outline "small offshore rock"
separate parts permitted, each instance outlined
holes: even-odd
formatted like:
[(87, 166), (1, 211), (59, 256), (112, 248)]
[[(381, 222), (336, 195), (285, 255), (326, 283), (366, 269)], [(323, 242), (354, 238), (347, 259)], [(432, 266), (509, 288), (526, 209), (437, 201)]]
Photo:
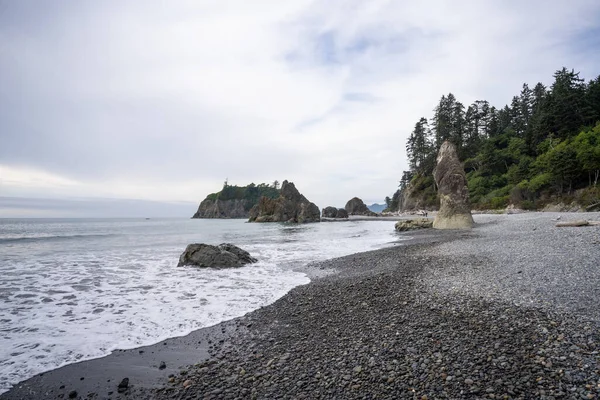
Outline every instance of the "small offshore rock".
[(217, 246), (201, 243), (197, 243), (188, 245), (185, 250), (180, 256), (178, 266), (189, 265), (199, 267), (225, 268), (230, 267), (240, 267), (247, 264), (257, 262), (257, 259), (251, 257), (248, 252), (232, 244), (227, 243), (223, 243)]

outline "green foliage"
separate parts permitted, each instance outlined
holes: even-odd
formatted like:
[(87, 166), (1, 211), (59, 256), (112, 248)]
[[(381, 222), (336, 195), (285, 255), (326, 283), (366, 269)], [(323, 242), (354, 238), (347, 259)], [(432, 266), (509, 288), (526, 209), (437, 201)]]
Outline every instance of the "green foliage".
[(209, 194), (206, 199), (213, 201), (222, 200), (222, 201), (233, 200), (244, 200), (244, 209), (247, 211), (255, 205), (262, 196), (273, 198), (279, 197), (279, 192), (278, 185), (273, 184), (272, 186), (262, 183), (258, 185), (252, 183), (246, 186), (229, 185), (226, 181), (221, 191), (216, 193)]
[(511, 103), (499, 109), (492, 107), (485, 100), (479, 100), (465, 108), (451, 93), (443, 96), (435, 108), (430, 128), (425, 117), (417, 123), (407, 146), (411, 170), (405, 171), (400, 187), (401, 192), (407, 191), (409, 181), (414, 195), (421, 198), (436, 195), (432, 175), (438, 150), (443, 140), (450, 140), (456, 145), (467, 175), (471, 203), (478, 208), (498, 208), (510, 203), (529, 209), (555, 198), (569, 199), (586, 188), (598, 185), (600, 178), (600, 76), (586, 83), (574, 70), (563, 68), (555, 72), (553, 84), (548, 88), (539, 83), (532, 89), (525, 83), (520, 93), (512, 99)]

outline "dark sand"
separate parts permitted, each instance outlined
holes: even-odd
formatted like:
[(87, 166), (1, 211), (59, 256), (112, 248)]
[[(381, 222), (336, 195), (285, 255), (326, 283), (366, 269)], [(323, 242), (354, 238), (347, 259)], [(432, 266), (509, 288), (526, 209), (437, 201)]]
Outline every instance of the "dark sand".
[[(176, 339), (145, 348), (117, 353), (104, 358), (72, 365), (25, 381), (0, 398), (13, 399), (66, 398), (73, 389), (79, 398), (114, 398), (169, 399), (325, 398), (332, 399), (597, 399), (600, 394), (600, 250), (600, 227), (555, 228), (549, 213), (508, 216), (476, 216), (477, 226), (472, 231), (454, 232), (423, 231), (404, 235), (412, 237), (411, 244), (348, 256), (309, 266), (305, 271), (314, 278), (310, 284), (298, 287), (276, 302), (237, 319)], [(117, 395), (117, 386), (123, 377), (131, 378), (128, 392)], [(168, 369), (158, 370), (159, 361), (165, 361)], [(576, 219), (582, 216), (574, 215), (562, 219)], [(586, 214), (598, 220), (600, 214)], [(207, 348), (209, 336), (214, 342)]]

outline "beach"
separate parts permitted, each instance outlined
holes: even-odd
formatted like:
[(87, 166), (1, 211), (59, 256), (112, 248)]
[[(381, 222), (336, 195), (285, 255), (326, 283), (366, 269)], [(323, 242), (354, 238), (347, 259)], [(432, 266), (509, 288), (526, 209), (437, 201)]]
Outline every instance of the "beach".
[[(600, 227), (555, 228), (556, 213), (526, 213), (511, 215), (475, 215), (476, 228), (466, 231), (442, 231), (426, 230), (404, 234), (412, 239), (389, 247), (298, 267), (311, 278), (311, 283), (296, 287), (276, 302), (231, 321), (139, 349), (115, 352), (104, 358), (73, 364), (26, 380), (2, 395), (0, 399), (80, 398), (203, 399), (289, 398), (382, 399), (542, 398), (595, 399), (600, 395)], [(600, 221), (600, 213), (562, 213), (562, 220), (581, 219)], [(129, 377), (127, 385), (117, 386)]]

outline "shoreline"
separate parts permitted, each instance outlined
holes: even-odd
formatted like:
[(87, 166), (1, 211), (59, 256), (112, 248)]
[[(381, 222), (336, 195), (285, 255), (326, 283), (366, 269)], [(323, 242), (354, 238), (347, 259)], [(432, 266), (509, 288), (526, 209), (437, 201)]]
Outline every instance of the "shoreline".
[[(477, 215), (477, 227), (471, 231), (418, 231), (405, 234), (412, 239), (397, 245), (308, 265), (305, 272), (311, 276), (311, 283), (294, 288), (275, 303), (229, 321), (144, 348), (116, 352), (104, 358), (69, 365), (23, 381), (0, 398), (55, 398), (77, 390), (77, 397), (86, 398), (92, 391), (97, 398), (118, 398), (117, 386), (123, 377), (130, 377), (129, 398), (183, 398), (203, 395), (207, 398), (269, 398), (273, 396), (317, 398), (360, 398), (377, 393), (382, 398), (413, 398), (419, 396), (462, 398), (542, 397), (553, 393), (599, 395), (598, 356), (597, 338), (593, 333), (600, 318), (590, 307), (599, 299), (594, 292), (599, 279), (600, 237), (598, 227), (554, 228), (549, 215)], [(570, 250), (567, 258), (575, 270), (565, 271), (553, 262), (558, 254), (543, 254), (527, 248), (527, 240), (542, 241), (537, 245), (550, 249), (567, 244), (582, 247)], [(535, 362), (535, 351), (512, 340), (521, 338), (545, 351), (543, 365)], [(544, 377), (541, 383), (525, 374), (513, 380), (516, 366), (524, 366)], [(550, 280), (566, 274), (576, 281), (574, 287)], [(539, 291), (548, 280), (565, 293), (555, 293)], [(505, 243), (497, 243), (504, 250), (481, 251), (483, 246), (491, 247), (501, 238)], [(473, 355), (464, 347), (470, 343), (478, 343)], [(181, 375), (180, 365), (201, 363), (188, 369)], [(590, 368), (579, 372), (576, 364), (584, 361)], [(167, 369), (158, 370), (159, 361), (165, 361)], [(586, 217), (600, 218), (599, 213), (586, 213)], [(335, 272), (311, 275), (311, 270)], [(572, 295), (576, 299), (570, 303), (563, 299)], [(510, 289), (517, 285), (518, 299)], [(576, 392), (566, 392), (571, 384)], [(596, 261), (596, 271), (589, 267)], [(589, 276), (579, 276), (589, 269)]]

